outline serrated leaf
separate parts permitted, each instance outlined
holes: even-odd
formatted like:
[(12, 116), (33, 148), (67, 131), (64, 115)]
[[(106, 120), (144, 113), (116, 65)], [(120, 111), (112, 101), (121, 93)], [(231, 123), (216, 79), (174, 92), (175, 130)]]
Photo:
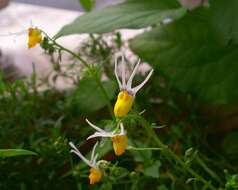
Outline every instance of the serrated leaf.
[(0, 149), (0, 158), (12, 157), (17, 156), (32, 155), (37, 155), (36, 153), (28, 150), (20, 149)]
[(185, 15), (186, 9), (180, 7), (176, 1), (172, 0), (160, 0), (162, 1), (154, 0), (131, 0), (121, 4), (108, 7), (101, 10), (96, 11), (88, 13), (78, 17), (71, 23), (65, 26), (56, 34), (56, 38), (63, 36), (72, 34), (87, 33), (102, 33), (111, 32), (117, 29), (135, 29), (144, 28), (159, 23), (163, 20), (167, 18), (178, 19)]

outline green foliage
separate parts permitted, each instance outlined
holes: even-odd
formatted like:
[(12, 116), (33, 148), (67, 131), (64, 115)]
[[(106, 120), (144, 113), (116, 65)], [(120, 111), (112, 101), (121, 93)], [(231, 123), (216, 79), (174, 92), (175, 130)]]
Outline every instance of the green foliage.
[(91, 11), (93, 8), (95, 4), (95, 0), (79, 0), (80, 3), (83, 8), (87, 11)]
[(220, 38), (216, 38), (218, 35), (212, 27), (209, 20), (210, 13), (206, 10), (198, 10), (189, 14), (185, 17), (177, 22), (167, 25), (158, 27), (150, 32), (144, 34), (133, 40), (131, 46), (134, 51), (141, 57), (152, 64), (157, 69), (164, 73), (164, 74), (169, 80), (171, 85), (179, 89), (183, 92), (189, 92), (201, 100), (215, 104), (221, 104), (238, 103), (238, 91), (234, 87), (238, 79), (236, 71), (237, 67), (238, 50), (237, 45), (232, 44), (228, 45), (223, 45)]
[[(107, 100), (99, 87), (97, 82), (93, 79), (91, 78), (87, 78), (85, 79), (84, 79), (79, 82), (77, 90), (74, 91), (68, 103), (70, 107), (70, 105), (75, 105), (75, 107), (71, 108), (75, 111), (83, 113), (87, 113), (91, 112), (96, 111), (102, 108), (107, 105)], [(106, 91), (109, 96), (110, 100), (115, 97), (116, 88), (116, 84), (112, 81), (103, 81), (102, 84), (106, 90)], [(71, 103), (73, 102), (74, 104)]]
[(159, 24), (163, 20), (167, 18), (176, 19), (180, 18), (186, 13), (185, 9), (178, 6), (178, 3), (173, 0), (160, 0), (162, 1), (154, 0), (149, 1), (145, 0), (131, 0), (124, 3), (106, 8), (105, 9), (93, 12), (80, 16), (73, 22), (65, 26), (60, 30), (56, 36), (56, 38), (63, 36), (72, 34), (85, 33), (102, 33), (114, 31), (116, 29), (128, 28), (133, 29), (137, 29), (146, 27), (155, 24)]
[(225, 170), (226, 178), (227, 181), (225, 185), (225, 190), (233, 190), (238, 189), (238, 174), (232, 174), (234, 175), (229, 174), (227, 170)]
[(37, 155), (37, 154), (31, 151), (22, 149), (0, 149), (0, 158), (13, 157), (17, 156), (32, 155)]
[[(172, 24), (157, 27), (151, 31), (146, 33), (132, 41), (131, 47), (140, 57), (152, 64), (155, 68), (159, 70), (169, 79), (170, 85), (184, 92), (190, 93), (202, 101), (220, 105), (225, 104), (237, 103), (238, 92), (235, 87), (237, 79), (236, 67), (237, 51), (237, 35), (238, 31), (237, 23), (234, 21), (237, 16), (237, 9), (238, 5), (236, 0), (233, 0), (228, 3), (223, 0), (210, 0), (210, 8), (202, 8), (190, 12), (183, 18), (186, 13), (184, 9), (179, 7), (176, 1), (147, 1), (143, 0), (137, 1), (131, 0), (124, 3), (78, 17), (73, 23), (66, 26), (56, 35), (58, 37), (71, 34), (80, 33), (101, 33), (110, 32), (116, 29), (125, 28), (136, 29), (158, 24), (163, 20), (167, 18), (176, 19)], [(217, 72), (213, 72), (215, 68)]]
[(230, 0), (228, 4), (225, 0), (212, 0), (211, 3), (211, 13), (212, 11), (211, 18), (211, 22), (212, 26), (215, 30), (215, 34), (216, 32), (222, 40), (225, 46), (227, 43), (231, 43), (236, 44), (238, 41), (237, 32), (238, 34), (238, 25), (236, 21), (235, 21), (238, 17), (237, 9), (238, 5), (238, 2), (235, 0)]
[(152, 163), (150, 164), (152, 165), (147, 166), (144, 171), (144, 174), (147, 176), (155, 178), (159, 178), (159, 169), (161, 165), (160, 161), (156, 161)]

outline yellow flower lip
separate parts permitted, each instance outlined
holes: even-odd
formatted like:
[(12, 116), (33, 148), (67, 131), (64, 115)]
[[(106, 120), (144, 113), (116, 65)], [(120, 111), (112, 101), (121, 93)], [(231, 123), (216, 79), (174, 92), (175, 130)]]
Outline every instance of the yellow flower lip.
[(29, 49), (35, 47), (36, 45), (41, 43), (42, 42), (42, 38), (41, 31), (39, 29), (35, 28), (29, 28), (28, 31), (28, 47)]
[(126, 135), (119, 135), (115, 136), (111, 138), (113, 143), (113, 147), (114, 151), (117, 156), (121, 156), (125, 151), (128, 145), (128, 139)]
[(122, 123), (118, 124), (120, 125), (120, 131), (117, 127), (113, 132), (107, 132), (93, 124), (89, 121), (86, 118), (87, 123), (93, 128), (97, 131), (96, 132), (88, 137), (87, 140), (92, 138), (99, 137), (107, 137), (111, 138), (113, 144), (113, 148), (116, 155), (118, 156), (122, 155), (125, 151), (127, 147), (128, 143), (128, 139), (125, 132), (124, 127)]
[(101, 169), (93, 168), (94, 167), (90, 168), (90, 172), (89, 176), (90, 184), (92, 185), (100, 181), (101, 181), (102, 177), (102, 172), (99, 170)]
[(117, 100), (114, 107), (114, 115), (117, 117), (122, 117), (128, 114), (128, 113), (131, 109), (133, 104), (134, 99), (135, 98), (126, 91), (121, 91), (118, 95)]
[(138, 69), (140, 63), (140, 59), (134, 68), (129, 78), (126, 83), (126, 76), (125, 63), (124, 56), (122, 56), (122, 71), (121, 82), (118, 75), (117, 62), (118, 57), (116, 57), (115, 62), (115, 68), (114, 72), (120, 89), (120, 93), (118, 95), (117, 100), (114, 107), (114, 115), (117, 117), (122, 117), (128, 114), (129, 111), (131, 110), (136, 93), (143, 87), (152, 75), (153, 71), (153, 69), (151, 69), (151, 70), (142, 83), (132, 88), (132, 81)]

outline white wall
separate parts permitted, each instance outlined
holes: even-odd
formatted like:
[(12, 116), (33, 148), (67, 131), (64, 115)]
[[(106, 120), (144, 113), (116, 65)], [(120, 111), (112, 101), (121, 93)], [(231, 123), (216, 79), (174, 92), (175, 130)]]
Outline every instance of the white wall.
[[(79, 0), (12, 0), (16, 2), (21, 2), (26, 3), (40, 5), (49, 6), (59, 8), (74, 10), (78, 10), (82, 11), (82, 8), (80, 7)], [(94, 8), (98, 9), (109, 5), (111, 4), (113, 4), (123, 1), (121, 0), (96, 0), (96, 7)]]

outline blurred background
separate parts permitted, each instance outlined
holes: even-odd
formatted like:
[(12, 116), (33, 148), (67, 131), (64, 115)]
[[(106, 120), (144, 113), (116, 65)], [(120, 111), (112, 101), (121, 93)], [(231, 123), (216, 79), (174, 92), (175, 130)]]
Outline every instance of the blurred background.
[[(29, 3), (29, 4), (40, 5), (54, 7), (63, 9), (67, 9), (79, 11), (83, 11), (83, 9), (80, 5), (78, 0), (66, 0), (68, 1), (62, 0), (14, 0), (14, 2)], [(99, 9), (109, 5), (118, 3), (124, 1), (122, 0), (96, 0), (96, 2), (95, 9)]]
[[(84, 12), (84, 9), (80, 6), (80, 1), (76, 0), (11, 0), (13, 1), (5, 0), (0, 0), (0, 22), (0, 26), (1, 30), (0, 35), (0, 64), (4, 71), (5, 77), (9, 80), (13, 80), (24, 76), (28, 76), (33, 72), (32, 65), (34, 62), (36, 74), (40, 78), (46, 78), (52, 70), (50, 59), (47, 55), (42, 55), (43, 51), (39, 46), (28, 51), (27, 44), (27, 33), (26, 31), (31, 25), (36, 26), (42, 29), (52, 36), (57, 33), (62, 26), (73, 21), (76, 17)], [(66, 47), (73, 49), (77, 47), (78, 45), (85, 37), (84, 35), (79, 36), (65, 37), (61, 41)], [(114, 4), (121, 2), (121, 0), (96, 0), (93, 10), (95, 10)], [(77, 41), (79, 43), (71, 43)]]

